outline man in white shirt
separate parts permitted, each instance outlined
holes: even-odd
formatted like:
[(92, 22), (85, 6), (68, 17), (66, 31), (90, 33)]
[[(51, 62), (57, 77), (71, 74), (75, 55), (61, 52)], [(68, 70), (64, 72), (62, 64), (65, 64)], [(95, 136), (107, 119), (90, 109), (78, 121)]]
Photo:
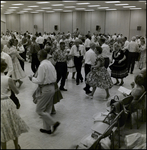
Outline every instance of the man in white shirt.
[(60, 124), (59, 122), (55, 122), (53, 118), (50, 115), (53, 104), (53, 99), (55, 92), (55, 84), (57, 77), (55, 68), (49, 60), (47, 60), (47, 52), (44, 50), (40, 50), (38, 53), (38, 58), (40, 62), (40, 64), (38, 70), (36, 74), (36, 77), (30, 76), (29, 77), (29, 78), (33, 83), (38, 84), (38, 88), (36, 90), (33, 95), (34, 100), (33, 101), (38, 104), (37, 105), (36, 108), (36, 112), (40, 115), (43, 121), (43, 123), (44, 129), (40, 129), (40, 132), (50, 134), (54, 133), (54, 132)]
[[(86, 76), (91, 70), (91, 66), (95, 64), (96, 59), (96, 55), (94, 51), (96, 47), (95, 43), (91, 42), (90, 45), (90, 49), (86, 52), (84, 57), (85, 65), (84, 67), (85, 71), (85, 82), (86, 80)], [(86, 94), (87, 94), (91, 93), (90, 88), (90, 87), (87, 83), (86, 86), (82, 89), (85, 90)]]
[(80, 79), (82, 83), (83, 82), (83, 78), (81, 72), (82, 66), (83, 58), (85, 54), (86, 53), (85, 48), (84, 46), (79, 44), (81, 41), (82, 40), (76, 39), (75, 41), (75, 45), (72, 46), (70, 53), (70, 55), (74, 56), (74, 62), (77, 74), (76, 79), (76, 84), (79, 85), (79, 81)]
[(104, 57), (105, 61), (104, 65), (106, 69), (107, 69), (111, 60), (111, 56), (110, 49), (109, 44), (108, 46), (105, 42), (105, 40), (106, 39), (102, 38), (100, 40), (102, 51), (102, 56)]
[(86, 36), (85, 45), (84, 43), (85, 49), (87, 52), (90, 48), (90, 45), (91, 41), (88, 34)]
[(128, 51), (129, 40), (128, 42), (127, 37), (125, 37), (123, 38), (124, 42), (124, 46), (123, 46), (122, 50), (126, 50), (127, 49)]
[[(7, 53), (3, 52), (4, 46), (1, 42), (1, 58), (4, 59), (7, 65), (7, 68), (5, 69), (4, 74), (10, 77), (12, 76), (13, 68), (12, 59), (11, 58)], [(20, 107), (20, 104), (18, 99), (15, 95), (13, 91), (11, 89), (11, 94), (10, 99), (12, 99), (12, 100), (15, 104), (17, 109), (21, 108)]]
[(36, 42), (40, 45), (40, 49), (43, 49), (44, 47), (44, 39), (41, 35), (41, 33), (39, 33), (39, 36), (36, 40)]

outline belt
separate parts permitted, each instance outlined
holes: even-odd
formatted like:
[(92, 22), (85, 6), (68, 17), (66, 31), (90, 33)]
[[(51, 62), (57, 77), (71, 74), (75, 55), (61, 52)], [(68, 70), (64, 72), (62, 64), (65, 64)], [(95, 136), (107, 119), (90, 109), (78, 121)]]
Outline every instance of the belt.
[(6, 97), (2, 97), (1, 100), (9, 99), (11, 97), (7, 96)]

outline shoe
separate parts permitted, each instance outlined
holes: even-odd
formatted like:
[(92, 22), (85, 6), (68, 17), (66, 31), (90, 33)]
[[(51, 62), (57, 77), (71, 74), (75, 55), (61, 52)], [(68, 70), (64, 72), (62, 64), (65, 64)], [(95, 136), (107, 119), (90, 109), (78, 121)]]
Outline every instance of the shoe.
[(20, 104), (17, 104), (16, 108), (19, 109), (20, 108)]
[(75, 79), (75, 77), (72, 77), (72, 79)]
[(133, 72), (130, 72), (130, 74), (133, 74)]
[(52, 111), (54, 112), (51, 112), (51, 115), (56, 114), (56, 111)]
[(93, 95), (89, 94), (87, 95), (90, 97), (88, 98), (93, 99)]
[(76, 85), (79, 85), (79, 82), (77, 82)]
[(60, 122), (56, 122), (53, 126), (52, 133), (54, 133), (59, 125), (60, 125)]
[(122, 82), (118, 85), (121, 86), (125, 83), (123, 82)]
[(51, 130), (40, 129), (40, 132), (50, 134), (52, 133)]
[(20, 88), (23, 82), (24, 81), (19, 81), (19, 85), (18, 88)]
[(113, 85), (115, 85), (119, 84), (119, 82), (117, 82)]
[(68, 90), (64, 88), (60, 88), (61, 91), (66, 91)]

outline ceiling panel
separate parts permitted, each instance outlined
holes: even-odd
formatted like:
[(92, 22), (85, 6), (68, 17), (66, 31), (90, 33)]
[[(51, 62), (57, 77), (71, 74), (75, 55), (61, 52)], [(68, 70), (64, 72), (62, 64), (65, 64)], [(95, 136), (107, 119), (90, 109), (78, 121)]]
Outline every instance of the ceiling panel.
[[(19, 12), (24, 10), (26, 8), (30, 8), (29, 6), (39, 6), (37, 7), (31, 7), (32, 9), (33, 10), (28, 10), (28, 12), (23, 12), (26, 13), (37, 12), (39, 13), (48, 11), (52, 11), (53, 10), (56, 12), (63, 12), (64, 10), (81, 11), (89, 10), (93, 9), (94, 11), (99, 10), (104, 11), (107, 9), (98, 9), (101, 7), (109, 7), (109, 9), (124, 10), (130, 10), (130, 8), (123, 8), (123, 6), (117, 6), (113, 3), (104, 3), (109, 1), (69, 1), (71, 2), (65, 1), (67, 2), (61, 1), (1, 1), (1, 14), (5, 14), (7, 12), (15, 13), (19, 13)], [(129, 4), (126, 6), (134, 6), (136, 8), (146, 9), (146, 1), (117, 1), (119, 2), (115, 4)], [(63, 4), (63, 6), (51, 6), (54, 4)], [(87, 7), (90, 5), (101, 5), (97, 7)], [(50, 3), (40, 4), (36, 3), (39, 2), (48, 2)], [(76, 10), (76, 8), (81, 8), (85, 8), (85, 10)], [(77, 3), (90, 3), (88, 4), (78, 5)], [(74, 6), (75, 8), (64, 8), (68, 6)], [(50, 9), (42, 9), (45, 7), (50, 7)], [(22, 5), (14, 5), (12, 4), (24, 4)], [(19, 7), (17, 8), (9, 8), (11, 7)], [(63, 9), (61, 10), (54, 10), (55, 9)], [(41, 11), (36, 11), (38, 10), (43, 10)], [(12, 11), (10, 10), (13, 9)]]

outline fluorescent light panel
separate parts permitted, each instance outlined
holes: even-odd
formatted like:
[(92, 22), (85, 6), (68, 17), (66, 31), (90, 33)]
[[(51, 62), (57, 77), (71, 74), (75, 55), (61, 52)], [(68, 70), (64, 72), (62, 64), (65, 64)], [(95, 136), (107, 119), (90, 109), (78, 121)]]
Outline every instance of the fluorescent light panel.
[(48, 13), (54, 12), (56, 11), (45, 11)]
[(62, 4), (54, 4), (51, 6), (65, 6)]
[(120, 3), (120, 1), (106, 1), (108, 2), (104, 2), (107, 3)]
[(75, 8), (75, 6), (66, 6), (63, 8)]
[(130, 4), (115, 4), (115, 6), (125, 6)]
[(62, 12), (72, 12), (72, 10), (65, 10)]
[(11, 4), (17, 6), (21, 5), (25, 5), (21, 3), (17, 3), (19, 4)]
[(92, 9), (87, 10), (89, 9), (85, 10), (86, 11), (95, 11)]
[(91, 3), (89, 3), (75, 3), (78, 5), (87, 5)]
[(38, 11), (45, 11), (43, 10), (35, 10)]
[(132, 8), (137, 6), (123, 6), (123, 8)]
[(108, 10), (118, 10), (116, 9), (105, 9)]
[(51, 2), (35, 2), (38, 4), (46, 4)]
[(97, 7), (101, 5), (99, 5), (88, 5), (88, 7)]
[(8, 7), (11, 8), (20, 8), (18, 7)]
[(51, 7), (44, 7), (41, 9), (51, 9)]
[(77, 10), (85, 10), (85, 8), (74, 8)]
[(1, 3), (6, 3), (6, 1), (1, 1)]
[(77, 0), (73, 1), (61, 1), (64, 2), (77, 2)]
[(35, 5), (33, 6), (27, 6), (30, 7), (40, 7)]
[(34, 10), (30, 8), (29, 8), (25, 8), (22, 10)]
[(29, 12), (32, 13), (39, 13), (37, 12)]
[(62, 9), (54, 9), (52, 10), (59, 11), (64, 10)]
[(141, 8), (129, 8), (131, 9), (135, 9), (133, 10), (138, 9), (143, 9)]
[(97, 9), (108, 9), (110, 7), (100, 7)]

